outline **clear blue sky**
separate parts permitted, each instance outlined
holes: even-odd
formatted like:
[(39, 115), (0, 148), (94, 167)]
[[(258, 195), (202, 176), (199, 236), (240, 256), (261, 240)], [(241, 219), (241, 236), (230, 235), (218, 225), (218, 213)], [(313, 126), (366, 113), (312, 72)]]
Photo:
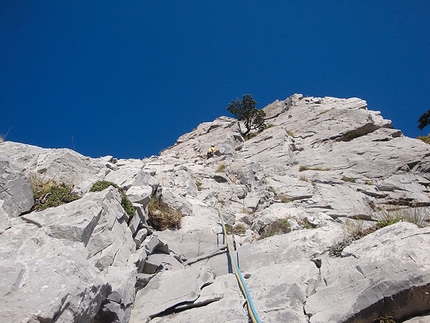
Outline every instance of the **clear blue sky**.
[(358, 97), (367, 100), (369, 109), (378, 110), (407, 136), (426, 135), (430, 129), (417, 130), (417, 118), (430, 107), (430, 0), (288, 1), (210, 1), (206, 0), (186, 1), (83, 1), (49, 0), (37, 1), (0, 0), (0, 134), (8, 134), (6, 139), (48, 148), (72, 148), (84, 155), (94, 157), (109, 155), (119, 158), (138, 158), (149, 157), (174, 144), (177, 138), (202, 123), (227, 114), (226, 107), (230, 101), (249, 92), (261, 108), (277, 99), (282, 100), (295, 93), (311, 96)]

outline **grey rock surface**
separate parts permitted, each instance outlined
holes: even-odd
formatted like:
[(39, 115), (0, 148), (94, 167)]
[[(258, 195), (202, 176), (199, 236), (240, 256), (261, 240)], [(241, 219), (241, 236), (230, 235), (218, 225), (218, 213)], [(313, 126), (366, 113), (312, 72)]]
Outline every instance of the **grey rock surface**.
[(22, 223), (14, 226), (0, 235), (0, 242), (2, 247), (0, 252), (1, 262), (1, 285), (0, 320), (4, 322), (42, 322), (55, 320), (59, 322), (72, 322), (78, 316), (81, 322), (91, 322), (97, 313), (103, 301), (110, 292), (110, 286), (101, 279), (97, 270), (87, 258), (88, 252), (81, 242), (51, 238), (42, 230), (38, 230), (35, 225)]
[(2, 213), (7, 215), (9, 217), (15, 217), (30, 210), (33, 205), (33, 193), (29, 179), (20, 172), (17, 167), (10, 163), (10, 161), (0, 155), (0, 197)]
[[(371, 322), (380, 318), (392, 318), (399, 322), (427, 322), (430, 302), (429, 250), (430, 196), (430, 146), (419, 140), (406, 137), (377, 111), (368, 110), (366, 101), (356, 98), (347, 99), (306, 97), (296, 94), (284, 100), (278, 100), (265, 107), (267, 128), (245, 140), (239, 130), (244, 128), (237, 120), (226, 117), (203, 123), (156, 156), (142, 159), (89, 158), (69, 149), (47, 149), (5, 141), (0, 146), (0, 322), (92, 322), (96, 323), (159, 322), (249, 322), (247, 307), (226, 253), (226, 241), (222, 234), (221, 215), (230, 234), (228, 239), (258, 314), (262, 322)], [(39, 212), (29, 212), (34, 204), (30, 183), (32, 178), (65, 182), (83, 195), (79, 200)], [(180, 229), (157, 231), (152, 226), (147, 204), (155, 196), (183, 215)], [(127, 216), (121, 205), (121, 193), (112, 187), (100, 192), (88, 193), (90, 187), (98, 180), (112, 181), (124, 190), (136, 210), (134, 217)], [(208, 160), (206, 152), (213, 143), (221, 152)], [(391, 224), (377, 230), (375, 224)]]

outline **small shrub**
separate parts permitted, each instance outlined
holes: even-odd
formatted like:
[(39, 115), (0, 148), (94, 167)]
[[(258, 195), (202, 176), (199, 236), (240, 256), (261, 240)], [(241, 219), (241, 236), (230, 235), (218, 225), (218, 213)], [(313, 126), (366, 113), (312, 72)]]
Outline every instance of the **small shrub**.
[(97, 182), (93, 184), (89, 191), (91, 192), (95, 192), (102, 191), (110, 186), (112, 186), (116, 188), (120, 191), (121, 195), (121, 205), (126, 212), (129, 216), (134, 216), (135, 212), (134, 208), (131, 201), (128, 198), (123, 190), (116, 184), (112, 182), (106, 181), (97, 181)]
[(416, 138), (428, 144), (430, 144), (430, 135), (426, 136), (419, 136)]
[(277, 197), (279, 198), (279, 200), (283, 203), (289, 203), (293, 201), (292, 199), (286, 196), (281, 195)]
[(32, 176), (31, 181), (34, 199), (34, 204), (31, 211), (41, 211), (46, 209), (50, 207), (56, 207), (60, 205), (68, 203), (81, 198), (81, 196), (73, 191), (73, 186), (62, 183), (57, 183), (52, 180), (42, 181), (44, 180), (39, 180)]
[(200, 191), (202, 190), (202, 183), (198, 181), (196, 182), (197, 190)]
[(330, 109), (322, 111), (317, 115), (322, 115), (332, 110), (333, 109)]
[(412, 208), (410, 209), (405, 209), (400, 211), (403, 215), (403, 219), (418, 226), (419, 227), (423, 227), (425, 226), (426, 214), (421, 208)]
[(292, 131), (288, 130), (286, 130), (287, 135), (291, 137), (294, 137), (294, 133)]
[(380, 217), (376, 224), (377, 228), (380, 229), (382, 228), (396, 223), (402, 221), (402, 219), (395, 215), (391, 214), (387, 212), (383, 212), (383, 216)]
[(322, 167), (318, 166), (316, 167), (300, 166), (299, 168), (299, 172), (310, 170), (319, 171), (330, 171), (331, 169), (332, 168), (326, 167)]
[(260, 132), (249, 132), (244, 138), (245, 140), (249, 140), (257, 136)]
[(381, 210), (377, 217), (377, 223), (376, 225), (379, 229), (389, 225), (394, 224), (398, 222), (404, 221), (412, 223), (420, 227), (424, 227), (425, 225), (426, 214), (419, 208), (406, 208), (408, 209), (386, 210)]
[(344, 248), (350, 245), (353, 241), (357, 240), (382, 228), (396, 223), (402, 221), (413, 223), (420, 227), (424, 226), (425, 214), (421, 212), (421, 210), (417, 208), (411, 209), (403, 209), (387, 211), (383, 209), (379, 214), (376, 225), (369, 226), (365, 226), (363, 222), (358, 221), (358, 222), (347, 221), (345, 224), (348, 235), (344, 240), (332, 246), (330, 249), (329, 255), (335, 257), (340, 257)]
[(395, 319), (391, 316), (387, 315), (382, 315), (384, 316), (381, 316), (373, 320), (373, 322), (378, 323), (396, 323)]
[(246, 230), (244, 226), (242, 224), (238, 224), (234, 226), (233, 226), (226, 224), (225, 223), (226, 232), (227, 234), (231, 234), (240, 235), (245, 234)]
[(312, 229), (316, 228), (316, 225), (313, 224), (309, 222), (308, 218), (306, 217), (301, 221), (300, 225), (301, 223), (305, 229)]
[(359, 220), (355, 221), (347, 220), (345, 223), (347, 233), (351, 236), (356, 240), (357, 240), (377, 230), (377, 227), (373, 225), (369, 226), (370, 225), (365, 225), (365, 222)]
[(312, 170), (323, 171), (329, 171), (332, 169), (329, 167), (315, 167), (313, 168), (312, 169)]
[(356, 178), (348, 177), (344, 176), (343, 175), (342, 180), (346, 182), (350, 182), (354, 183), (356, 182)]
[(340, 257), (342, 253), (342, 251), (354, 241), (357, 240), (352, 237), (352, 236), (348, 236), (343, 240), (330, 247), (329, 252), (329, 256), (334, 257)]
[(303, 181), (307, 182), (308, 180), (306, 176), (302, 175), (299, 177), (300, 182), (301, 181)]
[(181, 225), (182, 214), (177, 210), (169, 206), (158, 197), (153, 196), (151, 200), (148, 205), (148, 209), (149, 217), (148, 221), (154, 229), (162, 231), (166, 229), (180, 229)]
[(265, 129), (268, 129), (274, 127), (276, 126), (274, 125), (270, 123), (271, 124), (267, 124), (265, 127)]
[(292, 227), (291, 226), (288, 219), (286, 218), (282, 218), (284, 219), (278, 219), (277, 221), (281, 223), (284, 227), (288, 228)]
[(221, 163), (218, 167), (216, 171), (217, 172), (225, 172), (226, 166), (224, 163)]
[(291, 231), (291, 226), (287, 218), (283, 219), (279, 219), (273, 222), (262, 229), (262, 232), (260, 232), (260, 239), (263, 239), (272, 236), (287, 233)]
[(373, 183), (369, 180), (367, 180), (363, 183), (366, 185), (373, 185)]

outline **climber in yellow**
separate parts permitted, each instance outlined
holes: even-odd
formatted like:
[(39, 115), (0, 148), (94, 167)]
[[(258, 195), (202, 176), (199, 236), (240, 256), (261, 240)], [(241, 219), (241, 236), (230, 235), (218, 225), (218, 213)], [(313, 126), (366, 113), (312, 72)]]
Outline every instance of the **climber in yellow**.
[(213, 143), (210, 148), (208, 150), (207, 155), (207, 159), (208, 159), (214, 156), (215, 153), (219, 151), (218, 150)]

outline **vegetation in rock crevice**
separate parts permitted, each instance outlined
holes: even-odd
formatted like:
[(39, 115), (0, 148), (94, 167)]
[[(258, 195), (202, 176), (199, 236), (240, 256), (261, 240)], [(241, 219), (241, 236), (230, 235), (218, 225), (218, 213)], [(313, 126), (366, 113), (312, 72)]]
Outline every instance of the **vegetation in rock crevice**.
[(428, 144), (430, 144), (430, 135), (426, 136), (419, 136), (416, 138)]
[(424, 225), (425, 214), (421, 213), (419, 208), (408, 209), (388, 210), (381, 210), (377, 217), (378, 218), (375, 224), (371, 226), (364, 226), (361, 222), (357, 222), (358, 224), (353, 225), (352, 222), (346, 222), (345, 224), (347, 228), (348, 235), (341, 241), (330, 247), (329, 255), (333, 257), (340, 257), (344, 248), (345, 248), (357, 240), (363, 237), (387, 226), (403, 221), (415, 224), (419, 227), (423, 227)]
[(225, 172), (226, 170), (226, 165), (223, 163), (221, 163), (218, 167), (215, 172)]
[(382, 210), (378, 213), (376, 226), (378, 228), (382, 228), (389, 225), (399, 222), (403, 221), (415, 224), (419, 227), (424, 227), (425, 225), (426, 213), (420, 208), (398, 208), (400, 209), (388, 210)]
[(269, 192), (270, 192), (274, 194), (275, 199), (279, 200), (282, 203), (288, 203), (293, 202), (293, 199), (287, 196), (280, 194), (279, 195), (273, 187), (270, 187), (268, 188)]
[(317, 171), (329, 171), (332, 169), (329, 167), (319, 167), (321, 166), (314, 167), (310, 167), (301, 165), (299, 168), (299, 172), (310, 170)]
[(231, 234), (240, 235), (245, 234), (246, 230), (245, 226), (241, 224), (238, 224), (234, 226), (228, 225), (230, 224), (225, 224), (226, 232), (227, 234)]
[(179, 229), (181, 226), (182, 214), (177, 210), (171, 207), (162, 201), (161, 197), (153, 196), (150, 201), (148, 205), (148, 209), (149, 217), (148, 221), (151, 226), (155, 229), (161, 231), (168, 229)]
[(379, 316), (379, 317), (373, 320), (373, 322), (378, 323), (396, 323), (396, 320), (392, 317), (394, 316), (386, 315), (382, 315), (384, 316)]
[(260, 235), (260, 239), (263, 239), (271, 236), (283, 234), (291, 232), (291, 226), (288, 219), (286, 218), (284, 219), (279, 219), (266, 226), (261, 229), (259, 233)]
[(355, 183), (357, 179), (358, 178), (349, 177), (345, 176), (344, 175), (341, 179), (346, 182), (350, 182)]
[(121, 205), (126, 212), (129, 216), (134, 216), (135, 214), (135, 210), (132, 203), (128, 198), (125, 193), (123, 189), (121, 188), (116, 184), (112, 182), (106, 181), (96, 181), (98, 182), (94, 183), (90, 190), (90, 192), (96, 192), (101, 191), (109, 187), (110, 186), (112, 186), (116, 188), (120, 191), (121, 195)]
[(197, 180), (195, 184), (196, 186), (198, 191), (202, 191), (203, 188), (202, 187), (203, 183), (202, 185), (202, 182), (198, 181)]
[(42, 180), (32, 176), (30, 180), (33, 192), (34, 200), (34, 204), (31, 211), (41, 211), (51, 207), (56, 207), (73, 201), (82, 198), (79, 194), (73, 191), (73, 186), (62, 183), (57, 183), (52, 180)]

